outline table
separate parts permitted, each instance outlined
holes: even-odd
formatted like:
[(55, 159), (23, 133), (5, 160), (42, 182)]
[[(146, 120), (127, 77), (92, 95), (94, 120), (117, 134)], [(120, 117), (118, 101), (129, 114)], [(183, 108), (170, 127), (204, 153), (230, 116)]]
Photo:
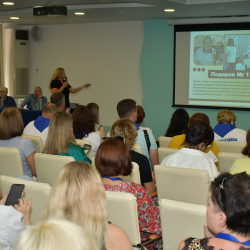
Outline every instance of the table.
[[(42, 110), (30, 110), (20, 109), (21, 114), (22, 114), (24, 125), (24, 127), (30, 122), (37, 119), (37, 117), (42, 115)], [(4, 109), (0, 109), (0, 114), (3, 110)]]

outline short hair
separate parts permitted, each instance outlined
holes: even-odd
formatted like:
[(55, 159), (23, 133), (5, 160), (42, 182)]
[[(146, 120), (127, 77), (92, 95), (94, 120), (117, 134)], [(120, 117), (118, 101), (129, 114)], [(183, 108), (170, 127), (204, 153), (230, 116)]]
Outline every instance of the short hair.
[(110, 176), (108, 177), (121, 175), (126, 176), (130, 175), (132, 170), (132, 164), (129, 151), (125, 144), (120, 140), (119, 139), (111, 138), (106, 138), (100, 145), (97, 151), (96, 155), (95, 164), (98, 171), (100, 172), (101, 176)]
[(42, 220), (46, 220), (54, 217), (67, 219), (85, 228), (87, 228), (90, 233), (99, 247), (99, 249), (103, 249), (102, 247), (104, 243), (104, 235), (108, 226), (105, 191), (98, 171), (92, 165), (82, 161), (72, 161), (74, 162), (67, 163), (60, 172), (58, 179), (52, 189), (42, 216)]
[(214, 134), (213, 130), (210, 125), (205, 122), (201, 121), (194, 121), (190, 127), (188, 129), (186, 135), (185, 144), (191, 146), (196, 146), (203, 142), (204, 142), (206, 146), (207, 146), (213, 142), (214, 140)]
[(94, 103), (88, 103), (87, 105), (91, 110), (93, 113), (95, 117), (95, 123), (98, 124), (99, 124), (99, 108), (98, 104)]
[(53, 114), (57, 112), (58, 112), (58, 108), (55, 104), (51, 103), (47, 103), (44, 107), (42, 111), (42, 113), (46, 113)]
[(188, 123), (188, 127), (190, 127), (193, 123), (195, 121), (202, 121), (208, 124), (209, 125), (210, 125), (210, 121), (207, 115), (203, 113), (197, 113), (193, 114), (190, 118)]
[(205, 39), (210, 39), (210, 40), (212, 44), (212, 38), (210, 36), (206, 36), (205, 38), (204, 36), (203, 42), (204, 44)]
[(0, 140), (5, 140), (13, 138), (17, 136), (21, 136), (23, 134), (24, 126), (23, 119), (21, 113), (17, 108), (13, 107), (6, 107), (2, 112), (0, 116)]
[(247, 145), (243, 148), (241, 152), (242, 154), (247, 156), (250, 157), (250, 128), (247, 133), (246, 138)]
[(65, 72), (64, 68), (60, 68), (60, 67), (56, 69), (53, 73), (49, 83), (49, 89), (51, 85), (51, 83), (52, 81), (61, 77), (61, 75), (65, 73)]
[(84, 132), (88, 135), (89, 133), (94, 132), (95, 132), (95, 118), (93, 112), (88, 107), (84, 106), (79, 106), (74, 110), (72, 115), (73, 123), (73, 132), (76, 138), (82, 139), (84, 136)]
[(69, 114), (68, 114), (64, 112), (58, 112), (53, 115), (53, 116), (49, 124), (49, 127), (47, 139), (45, 145), (43, 152), (47, 154), (56, 154), (67, 153), (68, 151), (68, 145), (71, 143), (76, 144), (76, 141), (73, 132), (73, 121)]
[(137, 110), (137, 119), (136, 123), (139, 124), (141, 124), (143, 121), (145, 117), (145, 113), (143, 107), (139, 105), (136, 106)]
[(97, 246), (87, 230), (67, 220), (57, 219), (49, 219), (51, 220), (44, 221), (30, 227), (23, 231), (18, 240), (16, 245), (15, 250), (38, 250), (42, 249), (51, 250), (66, 250), (70, 249), (79, 250), (98, 250)]
[(233, 121), (234, 122), (235, 122), (237, 118), (236, 118), (235, 114), (231, 111), (227, 109), (226, 109), (219, 111), (219, 113), (217, 115), (217, 122), (220, 123), (231, 123), (232, 119)]
[[(246, 236), (250, 234), (250, 176), (245, 172), (233, 175), (233, 176), (227, 172), (221, 174), (216, 178), (214, 180), (211, 184), (210, 189), (211, 195), (211, 199), (214, 205), (216, 205), (225, 213), (227, 218), (226, 223), (228, 229), (238, 234), (242, 234)], [(219, 186), (225, 177), (232, 177), (224, 182), (222, 191)], [(223, 192), (224, 196), (225, 207), (222, 199), (221, 192)]]
[(38, 88), (42, 90), (43, 89), (39, 86), (36, 86), (34, 89), (34, 90)]
[(113, 124), (110, 130), (110, 136), (113, 137), (117, 136), (121, 136), (125, 138), (125, 143), (128, 148), (132, 148), (135, 144), (135, 140), (138, 134), (135, 126), (131, 120), (127, 119), (120, 119)]
[(130, 117), (134, 111), (135, 113), (136, 111), (136, 102), (134, 100), (130, 99), (125, 99), (118, 102), (117, 107), (117, 111), (120, 118), (130, 118)]
[(64, 101), (65, 103), (65, 96), (64, 94), (60, 92), (55, 92), (57, 93), (52, 94), (50, 98), (51, 103), (53, 103), (59, 108)]
[(5, 89), (8, 93), (8, 88), (6, 87), (1, 87), (0, 90)]

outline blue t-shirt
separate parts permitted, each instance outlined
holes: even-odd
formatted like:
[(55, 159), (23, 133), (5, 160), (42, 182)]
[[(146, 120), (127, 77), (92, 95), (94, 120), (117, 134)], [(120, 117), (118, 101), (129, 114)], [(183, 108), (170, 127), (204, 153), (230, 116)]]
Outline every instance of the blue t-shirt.
[(18, 136), (7, 140), (0, 140), (0, 147), (4, 147), (15, 148), (19, 149), (21, 156), (22, 163), (24, 175), (26, 175), (32, 178), (33, 176), (30, 168), (26, 159), (31, 153), (35, 152), (35, 149), (33, 145), (31, 140)]
[[(6, 99), (2, 102), (4, 103), (4, 107), (17, 107), (16, 103), (13, 97), (7, 96), (6, 95)], [(0, 100), (1, 102), (1, 98), (0, 96)]]
[[(38, 100), (36, 99), (35, 94), (29, 94), (22, 103), (21, 106), (25, 107), (23, 106), (27, 105), (27, 108), (32, 108), (37, 106), (37, 104)], [(47, 102), (47, 99), (44, 95), (42, 98), (42, 108), (44, 108), (44, 106), (45, 106)]]

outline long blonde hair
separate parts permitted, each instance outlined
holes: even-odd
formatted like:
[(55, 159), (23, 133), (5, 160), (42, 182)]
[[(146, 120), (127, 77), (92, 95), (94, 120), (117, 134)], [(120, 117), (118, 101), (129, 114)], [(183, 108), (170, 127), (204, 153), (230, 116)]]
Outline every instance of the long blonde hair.
[(49, 85), (49, 89), (51, 85), (51, 82), (56, 79), (58, 79), (62, 76), (61, 75), (65, 73), (65, 72), (64, 68), (57, 68), (54, 72), (50, 80)]
[(74, 222), (88, 230), (96, 242), (99, 248), (103, 250), (104, 242), (104, 235), (107, 228), (107, 219), (106, 202), (105, 191), (100, 176), (95, 168), (91, 165), (83, 161), (79, 162), (75, 161), (69, 163), (64, 166), (60, 173), (57, 181), (53, 187), (44, 212), (42, 219), (43, 220), (53, 217), (63, 218)]
[(73, 121), (71, 117), (67, 113), (63, 112), (58, 112), (53, 115), (53, 116), (50, 122), (49, 127), (48, 134), (45, 146), (43, 152), (47, 154), (56, 154), (67, 153), (68, 151), (68, 146), (72, 143), (77, 145), (73, 132)]

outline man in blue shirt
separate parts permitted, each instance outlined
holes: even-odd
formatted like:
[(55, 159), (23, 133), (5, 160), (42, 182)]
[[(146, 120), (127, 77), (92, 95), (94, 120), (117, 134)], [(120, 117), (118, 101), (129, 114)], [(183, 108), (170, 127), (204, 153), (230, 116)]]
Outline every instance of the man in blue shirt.
[(34, 88), (34, 94), (32, 94), (28, 95), (22, 103), (19, 109), (23, 109), (26, 104), (28, 109), (32, 108), (36, 108), (37, 106), (38, 100), (41, 100), (42, 102), (42, 109), (43, 109), (47, 102), (47, 98), (44, 96), (42, 96), (42, 91), (41, 87), (38, 86)]
[(4, 87), (3, 86), (0, 90), (0, 101), (3, 101), (3, 106), (6, 107), (17, 107), (16, 103), (13, 97), (7, 96), (8, 92), (8, 88)]

